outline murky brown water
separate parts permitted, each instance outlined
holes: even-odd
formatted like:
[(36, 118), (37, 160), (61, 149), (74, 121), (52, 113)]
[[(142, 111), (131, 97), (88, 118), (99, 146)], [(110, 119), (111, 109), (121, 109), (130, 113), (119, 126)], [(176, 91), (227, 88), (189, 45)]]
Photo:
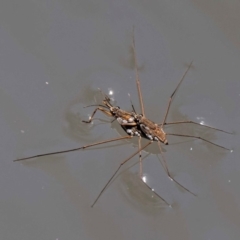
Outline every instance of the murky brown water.
[[(239, 18), (239, 8), (235, 0), (220, 6), (217, 1), (123, 1), (36, 1), (24, 0), (20, 1), (1, 1), (0, 8), (1, 55), (0, 108), (1, 159), (0, 174), (1, 199), (0, 204), (0, 230), (2, 239), (54, 239), (85, 239), (128, 239), (230, 240), (239, 239), (240, 209), (239, 171), (240, 167), (238, 146), (239, 142), (240, 57), (239, 48)], [(137, 157), (127, 165), (99, 200), (94, 208), (90, 207), (99, 192), (121, 161), (137, 150), (137, 140), (116, 143), (108, 146), (18, 163), (13, 163), (12, 159), (29, 155), (66, 149), (124, 135), (123, 131), (115, 124), (96, 121), (90, 126), (80, 122), (91, 114), (92, 109), (82, 107), (98, 100), (97, 87), (105, 92), (114, 91), (114, 98), (123, 109), (130, 109), (129, 93), (138, 109), (138, 100), (131, 60), (131, 31), (134, 24), (135, 30), (137, 56), (141, 68), (140, 75), (147, 117), (161, 123), (169, 97), (191, 60), (194, 60), (194, 69), (190, 70), (175, 98), (169, 116), (169, 121), (189, 119), (234, 132), (230, 135), (192, 126), (167, 128), (168, 131), (192, 134), (198, 134), (214, 142), (234, 149), (233, 154), (200, 141), (173, 137), (169, 138), (170, 145), (164, 147), (165, 155), (172, 173), (178, 181), (199, 195), (194, 197), (169, 180), (159, 162), (156, 145), (145, 151), (144, 171), (152, 187), (163, 197), (173, 205), (172, 209), (165, 207), (138, 179)], [(109, 120), (100, 114), (99, 118)]]

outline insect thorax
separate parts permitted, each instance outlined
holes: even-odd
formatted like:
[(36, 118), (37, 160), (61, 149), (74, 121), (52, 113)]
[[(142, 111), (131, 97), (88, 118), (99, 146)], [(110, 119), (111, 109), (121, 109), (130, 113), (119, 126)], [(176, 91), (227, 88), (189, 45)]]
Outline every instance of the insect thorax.
[(131, 115), (132, 114), (121, 109), (119, 109), (115, 112), (115, 116), (120, 124), (121, 124), (121, 122), (126, 124), (127, 123), (133, 123), (134, 121), (134, 117)]

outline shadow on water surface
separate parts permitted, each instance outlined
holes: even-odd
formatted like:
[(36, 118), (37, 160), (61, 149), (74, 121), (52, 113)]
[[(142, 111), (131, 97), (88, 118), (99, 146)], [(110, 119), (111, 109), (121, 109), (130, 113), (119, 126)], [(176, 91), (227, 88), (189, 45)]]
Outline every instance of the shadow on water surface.
[[(65, 113), (65, 119), (67, 123), (66, 127), (64, 129), (65, 134), (78, 141), (85, 141), (86, 143), (90, 143), (105, 140), (103, 137), (104, 133), (99, 129), (97, 135), (93, 132), (95, 127), (101, 127), (99, 125), (106, 122), (99, 119), (92, 124), (81, 123), (82, 119), (86, 119), (86, 117), (79, 113), (78, 106), (83, 107), (83, 104), (96, 104), (101, 103), (101, 95), (98, 90), (93, 89), (89, 84), (87, 87), (81, 90), (79, 97), (69, 103)], [(207, 143), (198, 140), (195, 145), (195, 139), (191, 140), (184, 138), (173, 138), (172, 144), (175, 147), (179, 148), (184, 155), (191, 160), (193, 156), (198, 159), (205, 161), (204, 165), (212, 164), (226, 155), (226, 151)], [(197, 126), (193, 124), (180, 124), (177, 126), (166, 127), (167, 130), (172, 129), (172, 132), (176, 132), (182, 134), (188, 134), (202, 137), (214, 142), (217, 138), (216, 131), (207, 128), (203, 126)], [(182, 113), (180, 109), (184, 103), (178, 101), (174, 108), (170, 110), (173, 121), (182, 120), (188, 120), (187, 115)], [(100, 149), (116, 147), (130, 143), (136, 148), (138, 144), (137, 138), (133, 138), (132, 140), (123, 141), (119, 143), (109, 144), (94, 147), (90, 149)], [(117, 131), (118, 135), (122, 136), (126, 135), (125, 133), (116, 121), (112, 122), (109, 119), (109, 124), (111, 128)], [(159, 151), (155, 143), (146, 148), (146, 153), (159, 154)], [(136, 185), (138, 190), (142, 188), (141, 185), (144, 185), (139, 178), (139, 183), (130, 181), (130, 184)], [(156, 198), (149, 197), (151, 204), (152, 205), (158, 208), (161, 206), (156, 203)], [(185, 148), (188, 146), (194, 146), (194, 154)], [(163, 148), (163, 152), (170, 151), (171, 145)], [(109, 126), (104, 127), (105, 131)], [(132, 198), (142, 198), (138, 196)], [(119, 159), (120, 162), (125, 159)], [(211, 158), (211, 164), (209, 161)]]
[[(61, 185), (70, 201), (81, 216), (84, 221), (80, 222), (84, 225), (84, 229), (88, 232), (89, 236), (92, 236), (95, 240), (100, 235), (103, 237), (114, 239), (122, 239), (121, 232), (118, 227), (115, 220), (103, 210), (97, 207), (93, 209), (90, 207), (92, 199), (90, 198), (89, 193), (87, 186), (82, 186), (78, 180), (74, 178), (68, 165), (65, 161), (64, 157), (56, 156), (48, 156), (40, 160), (27, 161), (23, 163), (24, 166), (36, 168), (41, 170), (55, 179), (57, 183)], [(108, 229), (108, 231), (105, 230)]]

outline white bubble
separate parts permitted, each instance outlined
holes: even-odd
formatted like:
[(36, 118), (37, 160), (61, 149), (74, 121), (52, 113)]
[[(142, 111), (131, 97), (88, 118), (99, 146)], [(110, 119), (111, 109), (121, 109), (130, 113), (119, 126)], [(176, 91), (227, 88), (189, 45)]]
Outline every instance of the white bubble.
[(146, 176), (143, 176), (142, 179), (145, 184), (147, 181), (147, 180)]
[(108, 94), (111, 95), (115, 94), (113, 93), (115, 92), (111, 89), (110, 88)]

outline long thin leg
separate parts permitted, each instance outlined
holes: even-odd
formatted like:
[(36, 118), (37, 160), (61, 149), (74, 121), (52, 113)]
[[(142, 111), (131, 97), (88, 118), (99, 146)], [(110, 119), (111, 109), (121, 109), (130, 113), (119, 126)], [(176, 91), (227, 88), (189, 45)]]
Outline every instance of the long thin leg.
[(19, 161), (21, 161), (29, 159), (37, 158), (39, 157), (53, 155), (58, 154), (71, 152), (76, 151), (83, 149), (84, 149), (94, 146), (106, 143), (120, 140), (129, 139), (133, 137), (131, 136), (124, 136), (126, 137), (121, 137), (107, 140), (87, 145), (77, 148), (66, 150), (54, 152), (42, 154), (36, 155), (30, 157), (22, 158), (14, 160), (13, 160), (14, 162)]
[(136, 55), (135, 46), (134, 28), (133, 26), (133, 40), (132, 44), (134, 59), (134, 63), (136, 78), (136, 82), (138, 93), (140, 103), (141, 111), (142, 115), (145, 116), (144, 106), (143, 101), (141, 89), (139, 78), (138, 69), (137, 59)]
[(143, 183), (158, 197), (163, 201), (169, 206), (171, 207), (171, 205), (163, 198), (157, 193), (154, 190), (154, 189), (149, 186), (143, 178), (142, 163), (141, 147), (141, 137), (139, 137), (139, 143), (138, 141), (139, 149), (139, 162), (140, 164), (139, 175)]
[(112, 117), (113, 116), (111, 112), (104, 109), (100, 107), (97, 107), (93, 112), (91, 116), (88, 121), (86, 120), (82, 120), (82, 122), (89, 123), (91, 123), (93, 119), (93, 116), (96, 114), (97, 110), (101, 111), (102, 112), (108, 116)]
[(198, 196), (196, 194), (192, 192), (177, 181), (172, 177), (168, 168), (166, 160), (161, 147), (160, 142), (158, 142), (159, 150), (160, 148), (160, 153), (162, 157), (163, 161), (161, 161), (162, 164), (169, 178), (176, 183), (185, 190), (190, 193), (194, 195), (194, 196)]
[(164, 118), (163, 122), (162, 122), (161, 126), (162, 128), (165, 123), (168, 115), (168, 114), (170, 107), (173, 97), (181, 84), (190, 68), (191, 68), (193, 61), (192, 61), (185, 72), (177, 86), (170, 97), (167, 108)]
[(183, 134), (176, 134), (166, 133), (166, 135), (178, 136), (185, 137), (189, 137), (193, 138), (200, 139), (203, 141), (207, 142), (211, 144), (224, 149), (227, 150), (231, 151), (231, 149), (229, 149), (220, 145), (214, 143), (198, 136), (187, 135)]
[(153, 193), (163, 201), (170, 207), (172, 207), (171, 204), (170, 204), (163, 198), (157, 193), (155, 192), (153, 188), (150, 187), (147, 183), (142, 180), (142, 181)]
[(105, 185), (99, 194), (96, 199), (93, 203), (91, 207), (93, 207), (100, 197), (105, 190), (108, 186), (112, 180), (116, 175), (122, 166), (127, 162), (133, 157), (138, 154), (138, 153), (144, 149), (153, 142), (148, 142), (147, 144), (142, 147), (137, 151), (134, 153), (129, 157), (122, 162), (114, 173)]
[(216, 128), (205, 125), (203, 125), (199, 123), (193, 121), (187, 120), (186, 121), (182, 121), (170, 122), (165, 123), (164, 125), (171, 125), (175, 124), (188, 123), (199, 125), (205, 127), (219, 131), (229, 134), (234, 134), (231, 132), (225, 131), (221, 129)]
[[(132, 165), (127, 168), (128, 169), (129, 169), (134, 166), (138, 164), (140, 162), (138, 161), (132, 164)], [(147, 153), (143, 158), (142, 156), (142, 161), (146, 159), (150, 154), (151, 156), (151, 153)], [(117, 176), (116, 175), (116, 177), (117, 177)]]

